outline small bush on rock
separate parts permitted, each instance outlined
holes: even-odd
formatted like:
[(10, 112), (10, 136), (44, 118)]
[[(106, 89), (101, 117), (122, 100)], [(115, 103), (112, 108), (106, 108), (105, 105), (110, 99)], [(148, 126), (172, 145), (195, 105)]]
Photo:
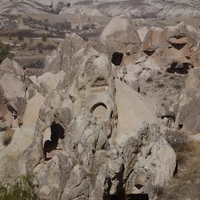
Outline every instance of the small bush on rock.
[(162, 195), (163, 195), (164, 191), (164, 187), (159, 186), (155, 186), (154, 191), (154, 192), (158, 197)]
[(12, 138), (14, 134), (15, 131), (12, 129), (8, 129), (10, 130), (6, 130), (3, 136), (3, 140), (1, 141), (3, 141), (3, 145), (6, 146), (10, 144), (12, 140)]
[(7, 57), (9, 58), (13, 58), (14, 56), (14, 55), (10, 53), (10, 46), (2, 43), (1, 41), (0, 44), (0, 64), (1, 64), (3, 60)]
[(167, 141), (173, 148), (177, 148), (180, 144), (186, 143), (188, 139), (188, 137), (184, 132), (173, 130), (175, 131), (171, 130), (167, 130), (165, 134), (164, 135), (164, 136)]

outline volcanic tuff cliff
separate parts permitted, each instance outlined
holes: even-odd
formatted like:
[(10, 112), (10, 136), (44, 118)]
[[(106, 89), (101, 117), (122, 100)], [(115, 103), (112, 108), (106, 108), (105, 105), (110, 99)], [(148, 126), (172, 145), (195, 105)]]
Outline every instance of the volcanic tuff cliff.
[[(137, 30), (127, 18), (114, 17), (102, 33), (99, 41), (85, 41), (75, 34), (67, 34), (64, 42), (46, 58), (45, 66), (43, 75), (38, 77), (32, 76), (28, 77), (17, 63), (8, 59), (4, 60), (0, 67), (1, 102), (0, 107), (1, 119), (0, 123), (1, 131), (0, 159), (1, 159), (0, 175), (1, 179), (7, 174), (12, 174), (13, 178), (23, 173), (34, 172), (38, 181), (38, 192), (40, 199), (63, 199), (110, 199), (114, 196), (122, 199), (129, 194), (148, 194), (149, 199), (156, 198), (155, 188), (166, 186), (175, 173), (176, 169), (176, 155), (165, 134), (170, 131), (184, 131), (189, 134), (199, 132), (198, 120), (199, 112), (196, 108), (198, 104), (198, 90), (193, 89), (199, 84), (198, 51), (198, 32), (181, 22), (173, 27), (143, 29)], [(14, 134), (10, 143), (2, 144), (8, 130), (13, 130)], [(13, 88), (7, 83), (8, 78), (13, 84)], [(119, 28), (120, 23), (124, 25)], [(15, 93), (12, 92), (15, 86)]]

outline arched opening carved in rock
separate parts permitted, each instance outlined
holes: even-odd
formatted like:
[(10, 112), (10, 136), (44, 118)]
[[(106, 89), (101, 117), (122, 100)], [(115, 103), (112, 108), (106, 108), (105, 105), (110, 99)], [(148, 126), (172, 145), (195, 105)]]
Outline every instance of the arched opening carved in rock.
[(123, 55), (123, 53), (118, 52), (114, 52), (112, 56), (112, 59), (111, 60), (114, 65), (120, 65), (122, 61)]
[(57, 149), (58, 145), (59, 139), (64, 139), (64, 130), (62, 126), (60, 124), (53, 122), (50, 127), (51, 128), (46, 129), (45, 134), (44, 132), (43, 143), (43, 148), (44, 156), (44, 160), (45, 160), (49, 159), (47, 157), (47, 153), (51, 153), (50, 152)]
[(107, 115), (107, 106), (103, 103), (98, 103), (94, 105), (93, 105), (90, 111), (92, 115), (98, 118), (105, 118)]

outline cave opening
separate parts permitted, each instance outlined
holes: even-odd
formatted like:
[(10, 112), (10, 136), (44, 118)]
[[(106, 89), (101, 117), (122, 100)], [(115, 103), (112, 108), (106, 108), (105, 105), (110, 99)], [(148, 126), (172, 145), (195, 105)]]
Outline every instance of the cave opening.
[(112, 56), (111, 61), (114, 65), (120, 65), (122, 61), (123, 57), (123, 53), (119, 52), (114, 52)]
[(50, 152), (57, 149), (58, 145), (59, 138), (60, 139), (64, 139), (64, 128), (58, 123), (53, 122), (50, 127), (49, 130), (48, 128), (43, 139), (44, 140), (43, 142), (43, 146), (44, 160), (45, 160), (49, 159), (47, 157), (47, 153), (51, 153)]
[(179, 43), (181, 44), (177, 43), (171, 43), (172, 47), (178, 50), (179, 50), (183, 49), (186, 44), (187, 43)]
[(120, 200), (124, 199), (131, 200), (149, 200), (149, 198), (148, 194), (129, 194), (125, 195), (122, 199), (121, 195), (119, 198), (118, 195), (111, 195), (109, 196), (111, 197), (106, 199), (113, 200)]
[(167, 69), (167, 72), (172, 73), (184, 74), (188, 74), (189, 68), (190, 70), (191, 64), (189, 63), (184, 63), (180, 64), (176, 62), (174, 63), (172, 63), (170, 68)]
[(155, 51), (146, 50), (144, 51), (143, 51), (146, 55), (150, 57), (151, 56), (153, 55)]

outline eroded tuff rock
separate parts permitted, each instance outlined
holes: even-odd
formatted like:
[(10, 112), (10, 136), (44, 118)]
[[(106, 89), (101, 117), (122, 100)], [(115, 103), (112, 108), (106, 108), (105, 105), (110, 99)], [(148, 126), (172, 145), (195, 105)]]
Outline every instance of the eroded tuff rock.
[[(22, 69), (16, 62), (11, 60), (7, 58), (1, 63), (0, 68), (0, 84), (1, 92), (0, 90), (1, 95), (0, 100), (1, 109), (0, 110), (1, 116), (1, 120), (7, 122), (9, 126), (14, 128), (18, 127), (22, 120), (26, 105), (26, 96), (25, 75)], [(13, 83), (13, 85), (11, 84), (9, 83)]]
[(66, 36), (64, 40), (60, 45), (58, 49), (53, 51), (51, 54), (52, 55), (47, 56), (45, 60), (45, 67), (43, 71), (44, 73), (47, 72), (57, 73), (62, 70), (66, 69), (67, 65), (69, 65), (72, 55), (81, 48), (83, 47), (84, 41), (81, 37), (74, 33), (69, 33), (71, 34), (66, 34)]
[(111, 52), (113, 52), (117, 51), (122, 52), (125, 54), (127, 53), (132, 54), (136, 53), (139, 45), (140, 45), (140, 40), (137, 32), (134, 26), (128, 19), (119, 17), (114, 17), (105, 28), (103, 32), (101, 33), (100, 37), (100, 41), (104, 44), (106, 44), (107, 48), (109, 48)]
[[(38, 181), (38, 194), (41, 199), (49, 200), (60, 199), (103, 199), (108, 200), (114, 197), (122, 200), (128, 194), (148, 194), (149, 199), (155, 199), (156, 195), (154, 191), (156, 187), (164, 187), (173, 176), (176, 165), (176, 155), (173, 149), (162, 135), (163, 127), (174, 128), (180, 128), (179, 124), (183, 124), (183, 129), (193, 131), (198, 129), (198, 113), (192, 106), (192, 114), (186, 109), (188, 105), (197, 105), (198, 99), (198, 91), (193, 89), (193, 85), (198, 88), (198, 68), (187, 68), (188, 73), (181, 74), (177, 71), (170, 73), (167, 67), (170, 61), (184, 58), (183, 63), (187, 60), (191, 65), (193, 61), (192, 53), (195, 49), (191, 50), (194, 45), (194, 37), (187, 33), (183, 24), (179, 24), (175, 27), (157, 28), (151, 28), (143, 38), (141, 47), (135, 52), (132, 43), (128, 51), (128, 45), (120, 46), (121, 52), (114, 54), (117, 61), (119, 55), (121, 63), (117, 64), (113, 63), (113, 55), (109, 54), (111, 48), (98, 52), (96, 48), (99, 44), (91, 48), (92, 43), (83, 41), (75, 35), (68, 35), (51, 59), (47, 59), (45, 70), (52, 68), (52, 72), (47, 72), (39, 77), (28, 77), (27, 81), (19, 80), (20, 75), (16, 82), (26, 90), (23, 94), (26, 102), (22, 116), (22, 125), (16, 129), (11, 143), (6, 146), (0, 145), (2, 165), (9, 164), (7, 171), (15, 176), (29, 172), (34, 172)], [(171, 43), (185, 47), (181, 53), (176, 49), (177, 56), (168, 56), (162, 52), (173, 50), (173, 46), (168, 48)], [(115, 35), (132, 30), (126, 22), (122, 20), (127, 25), (122, 32), (115, 31), (106, 38), (107, 42), (116, 40)], [(11, 74), (21, 74), (19, 67), (13, 72), (17, 65), (7, 60)], [(2, 118), (6, 115), (6, 107), (2, 100), (1, 108)], [(3, 66), (1, 72), (2, 78), (6, 73)], [(3, 166), (0, 171), (1, 178), (5, 171)], [(127, 40), (131, 42), (133, 38), (131, 33)], [(195, 127), (191, 117), (196, 116)], [(2, 99), (5, 98), (3, 93), (6, 89), (5, 84), (2, 93)], [(122, 37), (121, 45), (127, 39)], [(115, 43), (111, 42), (110, 46), (114, 48)]]
[[(154, 187), (158, 184), (165, 185), (172, 176), (176, 163), (176, 155), (171, 147), (162, 136), (156, 124), (150, 126), (142, 123), (143, 117), (150, 123), (157, 122), (156, 117), (151, 110), (146, 107), (140, 95), (133, 91), (133, 96), (126, 95), (132, 92), (131, 88), (119, 80), (114, 80), (112, 73), (112, 67), (107, 55), (99, 53), (93, 49), (80, 49), (72, 57), (76, 62), (65, 70), (65, 76), (58, 84), (55, 90), (49, 94), (40, 110), (39, 116), (31, 145), (22, 153), (18, 163), (18, 172), (23, 173), (34, 171), (37, 177), (39, 187), (38, 192), (41, 199), (109, 199), (113, 196), (124, 197), (126, 193), (138, 192), (138, 190), (129, 190), (137, 185), (135, 178), (138, 180), (144, 166), (149, 166), (145, 175), (149, 181), (147, 182), (143, 181), (140, 192), (149, 193), (150, 198), (154, 197)], [(53, 142), (53, 137), (58, 137), (59, 143), (59, 149), (52, 149), (51, 153), (47, 153), (47, 159), (43, 162), (44, 131), (50, 128), (50, 141)], [(125, 112), (120, 111), (134, 96), (136, 105), (144, 105), (139, 119), (132, 117), (138, 115), (139, 110), (134, 109), (134, 105), (130, 104), (130, 116)], [(120, 104), (116, 97), (120, 95), (125, 96), (128, 100)], [(57, 124), (60, 128), (53, 132), (53, 124)], [(119, 87), (129, 87), (121, 94)], [(59, 129), (63, 130), (64, 137), (59, 136)], [(117, 127), (120, 126), (128, 127), (129, 130)], [(165, 168), (165, 163), (169, 163), (168, 168)], [(158, 176), (163, 173), (165, 174), (162, 178)], [(131, 125), (131, 120), (136, 121)], [(148, 111), (150, 117), (146, 116)], [(122, 123), (120, 117), (124, 118)]]
[(186, 80), (186, 85), (184, 89), (181, 94), (178, 106), (177, 118), (176, 123), (176, 127), (181, 129), (189, 133), (199, 133), (200, 129), (199, 122), (199, 110), (197, 109), (199, 106), (199, 93), (198, 89), (200, 84), (199, 79), (200, 72), (199, 68), (195, 68), (191, 70), (190, 71)]

